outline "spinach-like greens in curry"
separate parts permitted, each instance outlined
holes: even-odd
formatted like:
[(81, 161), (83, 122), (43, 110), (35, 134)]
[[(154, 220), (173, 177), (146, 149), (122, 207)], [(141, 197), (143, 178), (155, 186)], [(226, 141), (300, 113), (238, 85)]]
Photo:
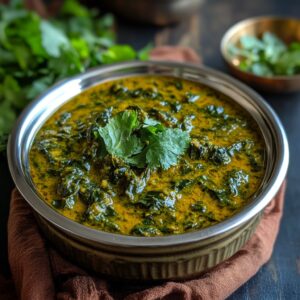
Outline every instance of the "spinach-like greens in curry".
[(45, 124), (36, 136), (30, 154), (30, 164), (32, 179), (38, 191), (46, 202), (65, 216), (83, 224), (106, 231), (130, 235), (151, 236), (182, 233), (203, 228), (217, 223), (231, 216), (240, 210), (256, 192), (261, 182), (264, 172), (264, 143), (255, 122), (243, 109), (215, 91), (198, 83), (186, 81), (171, 77), (149, 76), (141, 76), (122, 79), (101, 84), (82, 93), (59, 109)]

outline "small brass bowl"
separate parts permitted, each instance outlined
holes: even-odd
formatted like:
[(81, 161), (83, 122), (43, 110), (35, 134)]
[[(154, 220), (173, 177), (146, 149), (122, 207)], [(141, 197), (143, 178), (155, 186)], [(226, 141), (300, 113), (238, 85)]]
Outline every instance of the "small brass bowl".
[(232, 56), (229, 51), (230, 45), (238, 45), (240, 38), (245, 35), (251, 35), (260, 37), (264, 32), (268, 31), (273, 33), (287, 43), (290, 43), (294, 41), (300, 41), (300, 19), (286, 18), (282, 17), (262, 16), (263, 17), (258, 17), (247, 19), (236, 24), (227, 31), (221, 41), (221, 52), (224, 59), (232, 74), (251, 86), (260, 90), (277, 93), (292, 92), (300, 91), (300, 75), (282, 76), (271, 76), (273, 77), (258, 76), (251, 73), (240, 70), (238, 66), (240, 61), (238, 56)]

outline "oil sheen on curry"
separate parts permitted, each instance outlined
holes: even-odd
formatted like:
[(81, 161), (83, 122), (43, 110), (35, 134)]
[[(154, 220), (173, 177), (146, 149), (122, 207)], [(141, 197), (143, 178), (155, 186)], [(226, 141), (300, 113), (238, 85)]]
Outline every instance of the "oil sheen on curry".
[(104, 231), (128, 235), (145, 236), (157, 236), (183, 233), (201, 229), (218, 223), (235, 214), (253, 198), (261, 183), (265, 171), (264, 156), (265, 146), (260, 131), (255, 122), (246, 111), (225, 96), (201, 84), (171, 77), (155, 76), (140, 76), (121, 79), (100, 84), (85, 91), (61, 107), (42, 127), (35, 138), (30, 154), (30, 169), (33, 182), (38, 192), (47, 203), (63, 215), (79, 223)]

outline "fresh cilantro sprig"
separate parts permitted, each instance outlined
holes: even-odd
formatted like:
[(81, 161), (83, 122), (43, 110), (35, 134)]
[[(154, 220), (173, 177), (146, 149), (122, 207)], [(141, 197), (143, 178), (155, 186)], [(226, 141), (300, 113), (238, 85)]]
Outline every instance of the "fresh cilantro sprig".
[(111, 118), (107, 125), (98, 129), (99, 135), (102, 139), (108, 153), (121, 159), (125, 162), (131, 165), (139, 168), (143, 168), (147, 167), (152, 169), (159, 168), (167, 169), (177, 164), (179, 158), (186, 150), (190, 141), (189, 133), (178, 128), (167, 128), (157, 121), (152, 119), (139, 120), (137, 112), (133, 110), (126, 110)]
[(163, 169), (167, 169), (171, 166), (176, 165), (179, 157), (184, 153), (187, 148), (189, 144), (190, 139), (188, 133), (177, 128), (167, 128), (162, 131), (152, 135), (149, 138), (149, 143), (146, 148), (146, 163), (152, 168), (161, 166)]
[(130, 160), (131, 157), (141, 152), (143, 145), (142, 141), (140, 140), (134, 132), (139, 126), (138, 117), (136, 111), (131, 111), (127, 110), (122, 113), (118, 114), (108, 122), (108, 123), (105, 127), (101, 127), (98, 131), (104, 142), (106, 149), (110, 154), (118, 157), (126, 161)]
[(253, 73), (259, 76), (293, 75), (300, 73), (300, 42), (294, 42), (289, 45), (285, 44), (281, 39), (274, 34), (266, 31), (262, 36), (261, 39), (254, 36), (248, 35), (242, 36), (238, 47), (234, 45), (230, 45), (229, 51), (232, 56), (239, 56), (241, 60), (239, 67), (241, 70)]
[(54, 18), (45, 20), (35, 13), (24, 8), (21, 0), (16, 0), (7, 5), (0, 5), (0, 152), (6, 148), (7, 137), (19, 112), (33, 99), (57, 81), (68, 76), (82, 72), (91, 67), (103, 64), (135, 59), (148, 59), (149, 47), (137, 52), (129, 45), (115, 45), (115, 35), (113, 30), (114, 20), (111, 14), (99, 16), (98, 11), (85, 8), (76, 0), (65, 0), (59, 14)]

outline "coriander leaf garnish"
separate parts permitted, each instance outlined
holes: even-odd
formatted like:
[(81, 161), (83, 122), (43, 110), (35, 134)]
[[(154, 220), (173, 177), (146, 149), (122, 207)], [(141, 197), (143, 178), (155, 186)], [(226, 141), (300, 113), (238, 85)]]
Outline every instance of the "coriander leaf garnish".
[(155, 135), (151, 135), (149, 140), (149, 144), (147, 147), (146, 159), (147, 163), (151, 168), (162, 167), (163, 169), (167, 169), (172, 166), (176, 165), (178, 159), (186, 150), (189, 144), (190, 138), (188, 133), (177, 128), (167, 128), (167, 129)]
[(142, 142), (133, 132), (139, 125), (136, 111), (131, 111), (127, 110), (118, 114), (108, 122), (108, 124), (104, 127), (99, 128), (99, 133), (105, 143), (106, 149), (111, 155), (118, 156), (126, 161), (130, 157), (141, 152), (143, 146)]
[(133, 110), (126, 110), (121, 112), (111, 119), (105, 127), (100, 127), (98, 130), (100, 136), (103, 140), (108, 153), (122, 159), (126, 163), (141, 168), (148, 167), (152, 169), (159, 168), (167, 169), (172, 166), (176, 165), (179, 158), (186, 150), (190, 141), (189, 133), (178, 128), (166, 128), (159, 122), (153, 119), (146, 118), (142, 123), (138, 118), (137, 112)]

